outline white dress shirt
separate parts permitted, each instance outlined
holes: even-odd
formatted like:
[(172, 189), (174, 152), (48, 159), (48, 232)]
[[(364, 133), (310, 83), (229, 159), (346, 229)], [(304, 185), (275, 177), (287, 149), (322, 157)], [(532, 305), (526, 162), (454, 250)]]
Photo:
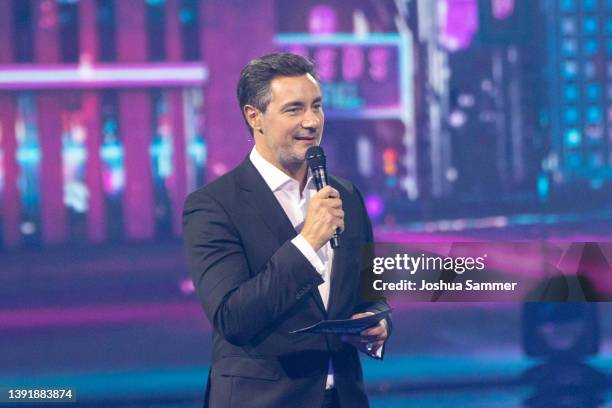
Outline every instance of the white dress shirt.
[[(304, 190), (300, 193), (300, 183), (263, 158), (254, 146), (251, 152), (249, 158), (252, 163), (273, 193), (298, 234), (291, 242), (309, 261), (325, 281), (317, 287), (326, 310), (328, 306), (333, 257), (333, 250), (328, 242), (316, 252), (305, 238), (299, 233), (302, 229), (310, 200), (317, 191), (312, 175), (308, 171), (308, 178)], [(332, 363), (330, 358), (326, 388), (332, 388), (334, 384)]]

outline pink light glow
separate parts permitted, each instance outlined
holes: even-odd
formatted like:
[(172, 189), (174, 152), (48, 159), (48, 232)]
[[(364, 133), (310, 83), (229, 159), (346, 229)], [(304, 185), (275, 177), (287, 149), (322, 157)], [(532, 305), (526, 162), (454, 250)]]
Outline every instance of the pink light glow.
[[(168, 321), (191, 320), (195, 319), (200, 320), (202, 315), (201, 308), (197, 302), (175, 302), (170, 303), (117, 304), (75, 307), (53, 307), (34, 309), (28, 309), (6, 310), (0, 311), (0, 329), (4, 330), (13, 329), (30, 329), (56, 327), (74, 327), (110, 324), (127, 324)], [(210, 330), (208, 322), (204, 320), (205, 330)]]
[(493, 16), (497, 19), (503, 20), (511, 16), (514, 12), (515, 4), (515, 0), (492, 0), (493, 10)]
[(363, 75), (364, 67), (364, 52), (362, 48), (357, 46), (345, 46), (342, 50), (342, 70), (344, 79), (350, 81), (358, 79)]
[(308, 49), (303, 45), (295, 44), (297, 45), (292, 45), (288, 48), (288, 52), (305, 57), (308, 57)]
[(1, 65), (0, 70), (0, 90), (52, 89), (75, 88), (141, 87), (194, 86), (199, 86), (205, 83), (208, 73), (207, 68), (197, 63), (156, 63), (154, 64), (100, 64), (94, 65), (86, 64), (82, 66), (75, 64), (23, 64)]
[(375, 80), (381, 82), (385, 82), (388, 76), (389, 64), (388, 62), (389, 58), (389, 49), (382, 47), (376, 47), (369, 51), (368, 57), (370, 64), (370, 68), (369, 72), (371, 77)]
[(458, 51), (469, 47), (478, 29), (478, 8), (476, 0), (443, 0), (438, 3), (438, 17), (440, 24), (440, 43), (450, 51)]
[(314, 57), (315, 62), (319, 76), (323, 81), (332, 81), (336, 76), (336, 53), (334, 49), (330, 47), (323, 47), (316, 50)]
[(2, 193), (4, 182), (4, 172), (3, 153), (1, 148), (0, 151), (0, 194)]
[(384, 209), (384, 205), (383, 201), (381, 197), (377, 195), (371, 195), (366, 198), (365, 202), (367, 210), (369, 215), (375, 218), (381, 215)]
[(184, 279), (180, 281), (179, 282), (179, 287), (182, 293), (186, 295), (190, 294), (195, 292), (195, 288), (193, 283), (191, 279)]
[(337, 31), (337, 16), (334, 8), (327, 5), (317, 5), (311, 9), (308, 19), (309, 32), (312, 34), (330, 34)]

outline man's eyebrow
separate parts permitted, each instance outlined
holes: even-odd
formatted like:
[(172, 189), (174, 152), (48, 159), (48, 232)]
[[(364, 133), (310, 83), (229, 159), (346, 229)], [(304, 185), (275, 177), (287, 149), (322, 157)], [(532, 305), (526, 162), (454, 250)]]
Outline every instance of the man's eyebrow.
[[(282, 105), (280, 109), (283, 110), (289, 107), (300, 107), (304, 106), (304, 103), (301, 101), (290, 101)], [(322, 97), (318, 97), (314, 99), (312, 103), (314, 104), (317, 103), (322, 103)]]

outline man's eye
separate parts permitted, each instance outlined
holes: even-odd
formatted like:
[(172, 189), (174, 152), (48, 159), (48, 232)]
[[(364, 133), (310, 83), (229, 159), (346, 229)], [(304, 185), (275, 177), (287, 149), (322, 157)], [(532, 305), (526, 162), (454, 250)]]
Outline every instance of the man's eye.
[(313, 108), (314, 110), (318, 110), (322, 109), (322, 105), (320, 104), (316, 104), (318, 105), (314, 105)]

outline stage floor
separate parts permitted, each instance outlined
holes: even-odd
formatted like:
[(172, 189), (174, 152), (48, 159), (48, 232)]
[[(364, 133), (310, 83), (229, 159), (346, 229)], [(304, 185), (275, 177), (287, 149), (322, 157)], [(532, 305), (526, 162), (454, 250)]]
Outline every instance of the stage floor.
[[(3, 272), (0, 277), (0, 381), (3, 386), (67, 386), (75, 388), (79, 406), (102, 407), (200, 407), (210, 360), (210, 327), (189, 284), (180, 242), (166, 243), (47, 251), (43, 253), (21, 252), (0, 254)], [(612, 371), (612, 303), (597, 304), (601, 337), (599, 353), (584, 361), (568, 361), (555, 365), (525, 356), (522, 345), (522, 305), (518, 303), (461, 303), (419, 304), (394, 301), (394, 332), (388, 344), (384, 362), (362, 358), (367, 389), (374, 407), (477, 407), (612, 406), (608, 376)]]

